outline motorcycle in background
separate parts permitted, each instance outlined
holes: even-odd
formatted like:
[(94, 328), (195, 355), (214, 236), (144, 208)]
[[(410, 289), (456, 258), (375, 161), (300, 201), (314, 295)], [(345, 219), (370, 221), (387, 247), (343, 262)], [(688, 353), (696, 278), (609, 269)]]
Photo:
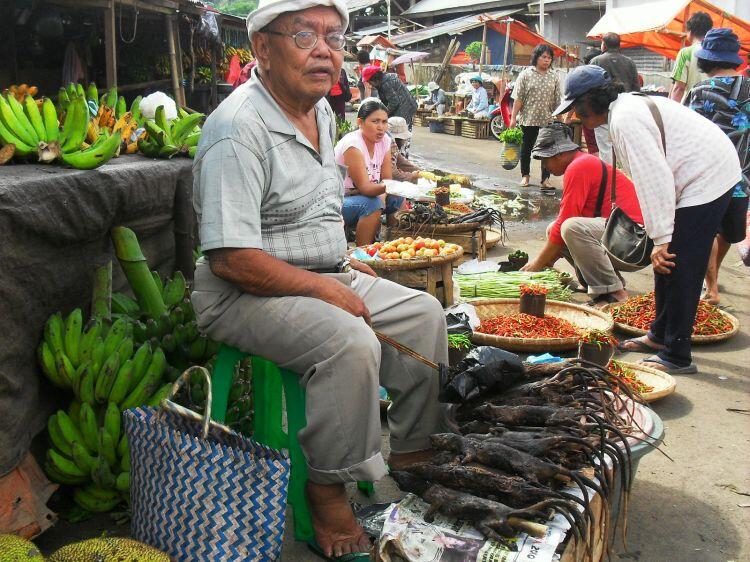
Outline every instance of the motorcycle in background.
[(505, 86), (500, 104), (496, 106), (490, 114), (490, 129), (492, 134), (496, 139), (500, 140), (500, 135), (508, 126), (511, 116), (513, 101), (511, 94), (514, 86), (514, 82), (508, 82)]

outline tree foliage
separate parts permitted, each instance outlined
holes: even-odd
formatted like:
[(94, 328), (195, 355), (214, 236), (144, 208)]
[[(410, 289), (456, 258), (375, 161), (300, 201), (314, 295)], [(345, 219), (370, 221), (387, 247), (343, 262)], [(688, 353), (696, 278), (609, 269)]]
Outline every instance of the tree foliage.
[(252, 11), (256, 9), (258, 4), (258, 0), (219, 0), (213, 3), (216, 7), (216, 8), (225, 13), (243, 17), (247, 16)]
[(482, 49), (482, 41), (474, 41), (465, 48), (465, 52), (475, 61), (479, 61)]

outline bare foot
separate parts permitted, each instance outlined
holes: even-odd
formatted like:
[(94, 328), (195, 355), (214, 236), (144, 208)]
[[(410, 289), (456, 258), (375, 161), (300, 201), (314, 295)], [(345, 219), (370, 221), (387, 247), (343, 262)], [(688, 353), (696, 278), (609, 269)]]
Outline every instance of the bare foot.
[(417, 463), (429, 461), (437, 453), (433, 448), (425, 450), (407, 453), (391, 453), (388, 463), (390, 469), (396, 471), (404, 470), (410, 466)]
[(523, 176), (521, 181), (519, 184), (520, 187), (528, 187), (530, 183), (530, 177), (528, 176)]
[(717, 306), (720, 304), (720, 298), (718, 292), (712, 292), (707, 290), (700, 299), (707, 302), (710, 304)]
[(620, 349), (624, 351), (643, 351), (642, 347), (641, 347), (635, 342), (639, 342), (645, 346), (656, 351), (664, 349), (664, 345), (654, 342), (647, 337), (649, 336), (643, 336), (635, 339), (627, 341), (629, 340), (623, 341), (620, 345)]
[(347, 554), (359, 552), (368, 552), (371, 548), (371, 543), (363, 528), (356, 521), (343, 484), (326, 485), (318, 484), (308, 481), (306, 491), (311, 510), (313, 527), (316, 541), (326, 555), (338, 557)]

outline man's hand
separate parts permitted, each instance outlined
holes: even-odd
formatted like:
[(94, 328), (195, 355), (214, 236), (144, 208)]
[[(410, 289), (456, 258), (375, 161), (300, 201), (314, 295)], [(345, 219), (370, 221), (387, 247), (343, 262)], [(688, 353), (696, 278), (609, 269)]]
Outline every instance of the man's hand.
[(666, 275), (671, 273), (671, 269), (675, 267), (675, 263), (672, 260), (677, 256), (668, 252), (668, 242), (667, 244), (655, 245), (651, 253), (651, 260), (654, 271), (660, 274)]
[(542, 271), (545, 266), (536, 260), (532, 260), (523, 266), (519, 271), (537, 272)]
[(414, 170), (416, 171), (411, 172), (410, 177), (410, 181), (414, 181), (418, 180), (420, 176), (420, 171), (418, 170)]
[(349, 263), (351, 268), (352, 269), (371, 276), (374, 277), (378, 277), (377, 273), (368, 265), (360, 261), (355, 259), (351, 259)]
[(371, 320), (370, 313), (361, 297), (350, 288), (333, 278), (320, 275), (315, 287), (309, 296), (320, 299), (345, 311), (356, 317), (362, 317), (368, 325), (371, 325)]

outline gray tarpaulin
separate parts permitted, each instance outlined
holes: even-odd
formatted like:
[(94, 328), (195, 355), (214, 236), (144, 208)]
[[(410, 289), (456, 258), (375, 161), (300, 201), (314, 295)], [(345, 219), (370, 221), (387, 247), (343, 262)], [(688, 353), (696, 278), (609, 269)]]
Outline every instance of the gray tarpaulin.
[(0, 352), (0, 476), (13, 469), (27, 451), (31, 440), (43, 427), (54, 408), (70, 399), (65, 393), (50, 385), (37, 366), (35, 355), (46, 319), (57, 310), (67, 313), (76, 307), (83, 307), (85, 315), (89, 312), (94, 268), (113, 259), (114, 288), (125, 287), (124, 277), (115, 258), (109, 232), (112, 226), (125, 225), (135, 230), (151, 268), (170, 275), (176, 265), (192, 278), (192, 233), (193, 225), (191, 159), (153, 160), (133, 155), (116, 159), (96, 170), (80, 171), (54, 166), (16, 165), (0, 167)]

